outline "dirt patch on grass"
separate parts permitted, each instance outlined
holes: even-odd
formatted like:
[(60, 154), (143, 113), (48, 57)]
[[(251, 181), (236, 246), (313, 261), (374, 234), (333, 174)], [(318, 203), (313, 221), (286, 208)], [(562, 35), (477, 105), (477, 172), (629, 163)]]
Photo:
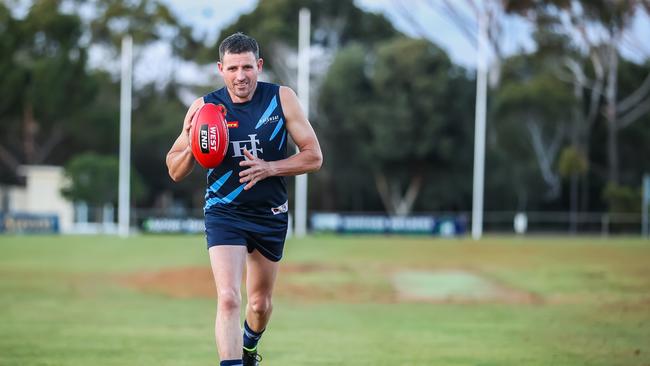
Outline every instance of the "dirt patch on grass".
[[(479, 274), (461, 270), (420, 272), (410, 280), (403, 270), (382, 268), (373, 269), (317, 263), (301, 263), (299, 264), (282, 264), (275, 290), (275, 299), (305, 302), (378, 303), (420, 302), (433, 303), (495, 303), (538, 304), (543, 302), (541, 297), (500, 284)], [(216, 292), (210, 268), (189, 267), (134, 274), (119, 278), (119, 282), (127, 286), (149, 293), (161, 294), (176, 298), (216, 298)], [(471, 281), (469, 286), (462, 281), (465, 277)], [(441, 272), (443, 277), (436, 278)], [(428, 275), (435, 276), (428, 279)]]
[(212, 298), (216, 297), (216, 290), (210, 268), (188, 267), (186, 268), (179, 268), (154, 272), (135, 273), (121, 278), (119, 278), (119, 282), (130, 287), (138, 289), (144, 292), (162, 294), (177, 298)]
[(507, 286), (477, 272), (473, 271), (453, 269), (445, 270), (406, 270), (395, 272), (392, 277), (393, 284), (397, 291), (399, 299), (403, 301), (421, 301), (437, 303), (460, 303), (464, 304), (481, 303), (539, 304), (543, 302), (541, 297), (534, 294)]
[[(352, 302), (375, 301), (388, 302), (395, 301), (396, 297), (390, 287), (384, 288), (374, 285), (369, 285), (349, 279), (332, 282), (330, 279), (336, 277), (353, 277), (354, 272), (351, 268), (310, 263), (301, 264), (282, 264), (274, 292), (276, 297), (285, 299), (312, 302), (332, 301), (337, 302)], [(136, 273), (118, 278), (119, 283), (147, 293), (160, 294), (176, 298), (216, 298), (216, 290), (210, 268), (192, 267), (187, 267), (151, 272)], [(310, 276), (312, 281), (305, 282), (305, 276)]]

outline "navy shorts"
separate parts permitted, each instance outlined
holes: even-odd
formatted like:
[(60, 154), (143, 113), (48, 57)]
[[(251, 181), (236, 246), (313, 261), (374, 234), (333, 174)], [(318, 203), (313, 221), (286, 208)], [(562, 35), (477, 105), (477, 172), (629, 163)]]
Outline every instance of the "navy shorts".
[(205, 213), (205, 228), (207, 244), (208, 249), (213, 246), (224, 245), (237, 245), (246, 246), (249, 253), (257, 249), (263, 256), (272, 261), (277, 262), (282, 258), (284, 245), (287, 232), (287, 214), (283, 213), (281, 217), (273, 217), (273, 220), (262, 220), (230, 215), (224, 215), (209, 211)]

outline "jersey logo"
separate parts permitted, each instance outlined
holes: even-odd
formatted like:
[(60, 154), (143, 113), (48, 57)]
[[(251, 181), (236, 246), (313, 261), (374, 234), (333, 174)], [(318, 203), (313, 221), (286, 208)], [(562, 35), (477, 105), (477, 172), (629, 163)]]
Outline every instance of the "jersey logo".
[(271, 116), (259, 121), (257, 126), (255, 127), (258, 128), (267, 124), (274, 123), (278, 122), (280, 120), (280, 116), (278, 115), (273, 115), (275, 116)]
[(209, 153), (209, 150), (216, 150), (216, 127), (210, 127), (206, 124), (200, 126), (200, 148), (202, 153)]
[(244, 147), (250, 152), (256, 157), (259, 157), (257, 152), (263, 153), (263, 148), (258, 148), (258, 144), (261, 142), (256, 138), (257, 134), (248, 135), (250, 139), (249, 140), (231, 141), (231, 143), (233, 146), (234, 154), (232, 157), (245, 157), (244, 152)]
[(239, 126), (239, 122), (237, 121), (227, 121), (227, 127), (230, 128), (238, 128)]
[(273, 215), (277, 215), (279, 214), (288, 212), (288, 201), (277, 207), (271, 208)]

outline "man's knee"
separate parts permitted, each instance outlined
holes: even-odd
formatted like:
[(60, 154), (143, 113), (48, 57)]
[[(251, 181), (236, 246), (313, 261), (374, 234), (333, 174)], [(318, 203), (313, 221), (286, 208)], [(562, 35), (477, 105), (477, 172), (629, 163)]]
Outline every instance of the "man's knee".
[(260, 314), (264, 314), (269, 313), (272, 309), (272, 305), (271, 296), (263, 295), (252, 295), (249, 299), (249, 306), (251, 310), (255, 313)]
[(240, 292), (235, 289), (220, 289), (218, 292), (218, 308), (220, 311), (235, 312), (239, 312), (241, 304), (241, 296)]

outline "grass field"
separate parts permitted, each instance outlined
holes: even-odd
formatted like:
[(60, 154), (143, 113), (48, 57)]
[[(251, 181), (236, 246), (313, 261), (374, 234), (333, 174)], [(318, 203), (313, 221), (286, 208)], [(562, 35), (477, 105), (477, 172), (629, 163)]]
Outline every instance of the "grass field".
[[(637, 239), (540, 238), (492, 237), (477, 243), (468, 239), (448, 240), (419, 237), (323, 237), (288, 241), (278, 284), (273, 318), (260, 346), (265, 366), (292, 365), (650, 365), (650, 242)], [(0, 366), (46, 365), (218, 365), (213, 338), (214, 296), (203, 239), (198, 236), (140, 236), (125, 240), (112, 237), (22, 236), (0, 236)]]

